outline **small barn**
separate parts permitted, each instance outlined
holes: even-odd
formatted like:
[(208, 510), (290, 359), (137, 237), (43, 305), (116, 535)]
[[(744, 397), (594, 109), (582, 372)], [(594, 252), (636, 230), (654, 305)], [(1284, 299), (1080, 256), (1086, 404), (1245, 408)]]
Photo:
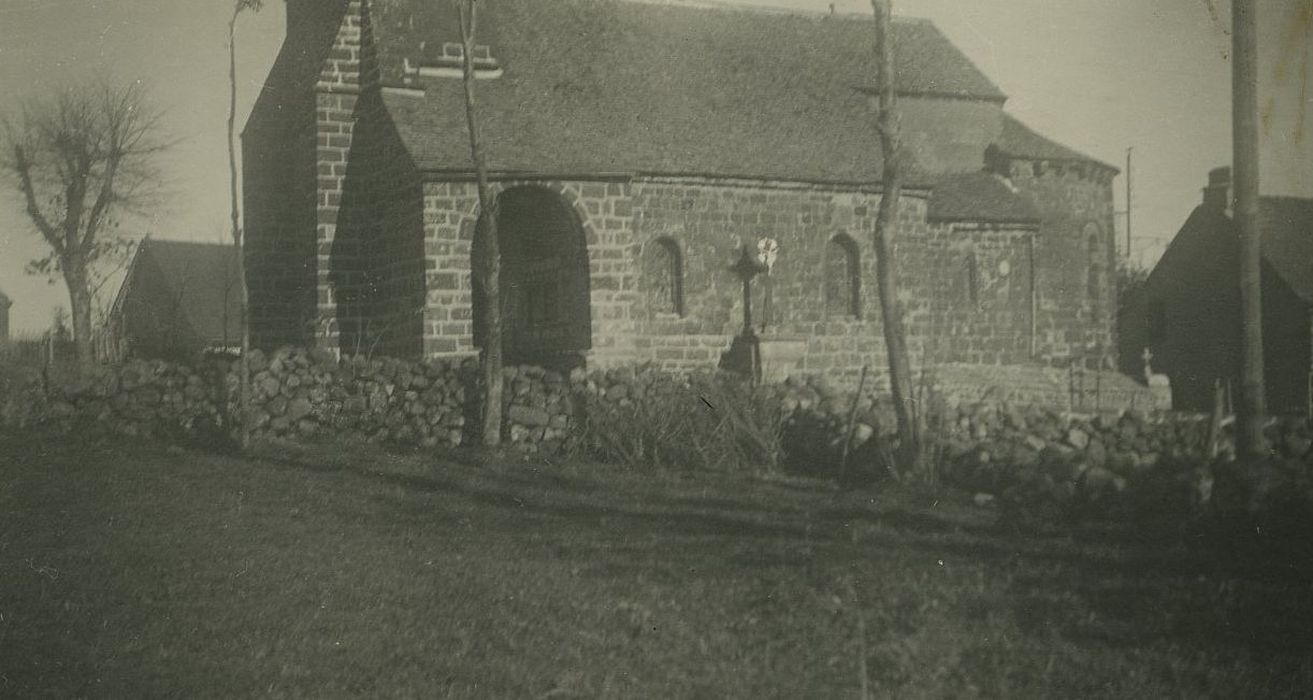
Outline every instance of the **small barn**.
[[(1214, 387), (1219, 380), (1239, 390), (1242, 337), (1239, 272), (1239, 239), (1231, 210), (1231, 171), (1224, 167), (1211, 170), (1202, 203), (1188, 217), (1139, 292), (1125, 302), (1119, 320), (1121, 365), (1126, 372), (1142, 372), (1146, 356), (1154, 372), (1168, 375), (1171, 381), (1174, 408), (1203, 411), (1211, 410)], [(1313, 378), (1313, 199), (1265, 196), (1260, 198), (1261, 277), (1265, 380), (1268, 409), (1275, 413), (1305, 413), (1309, 411)]]
[(239, 347), (241, 339), (240, 279), (235, 247), (228, 245), (147, 238), (138, 246), (111, 310), (107, 329), (113, 356), (176, 359), (189, 357), (202, 350), (225, 350)]

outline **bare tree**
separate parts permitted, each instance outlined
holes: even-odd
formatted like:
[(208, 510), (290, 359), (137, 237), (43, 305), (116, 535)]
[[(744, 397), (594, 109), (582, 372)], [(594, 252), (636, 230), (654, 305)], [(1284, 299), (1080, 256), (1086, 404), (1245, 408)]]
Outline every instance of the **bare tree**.
[(901, 306), (898, 298), (894, 244), (902, 185), (902, 154), (900, 116), (898, 112), (893, 38), (891, 28), (893, 0), (871, 0), (874, 16), (878, 101), (876, 124), (881, 150), (883, 186), (875, 224), (874, 244), (876, 256), (877, 282), (882, 315), (882, 324), (890, 374), (891, 389), (899, 435), (898, 464), (904, 474), (919, 474), (927, 467), (921, 447), (920, 411), (913, 404), (911, 370)]
[(32, 263), (30, 271), (61, 275), (68, 289), (77, 357), (81, 363), (93, 362), (92, 313), (96, 263), (114, 257), (123, 245), (115, 215), (142, 213), (154, 203), (160, 178), (154, 158), (170, 145), (161, 138), (161, 113), (152, 107), (139, 81), (118, 86), (101, 79), (68, 88), (49, 96), (28, 101), (16, 113), (5, 118), (0, 129), (0, 169), (21, 196), (29, 219), (51, 249), (49, 255)]
[(495, 446), (500, 443), (502, 414), (502, 323), (500, 303), (500, 258), (497, 225), (497, 199), (489, 184), (486, 166), (481, 149), (474, 88), (475, 74), (474, 58), (478, 0), (452, 0), (458, 12), (463, 54), (463, 84), (471, 154), (475, 170), (480, 208), (475, 235), (481, 243), (482, 254), (476, 263), (479, 268), (475, 278), (482, 285), (483, 299), (480, 322), (483, 329), (482, 370), (484, 383), (482, 439), (485, 446)]
[(230, 62), (229, 66), (230, 96), (227, 126), (227, 140), (230, 172), (231, 216), (231, 233), (234, 244), (240, 300), (241, 349), (239, 361), (238, 438), (242, 450), (250, 446), (250, 368), (249, 289), (246, 281), (237, 170), (235, 135), (236, 103), (236, 55), (235, 32), (237, 20), (243, 11), (257, 12), (262, 8), (263, 0), (237, 0), (228, 25)]

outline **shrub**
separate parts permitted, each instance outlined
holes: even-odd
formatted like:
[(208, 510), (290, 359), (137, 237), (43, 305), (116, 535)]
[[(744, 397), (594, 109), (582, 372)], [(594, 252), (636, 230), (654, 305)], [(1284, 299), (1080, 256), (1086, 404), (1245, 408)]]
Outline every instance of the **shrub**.
[(679, 375), (647, 367), (595, 372), (580, 389), (582, 412), (580, 430), (581, 444), (597, 458), (639, 469), (707, 469), (721, 471), (760, 472), (775, 469), (779, 462), (783, 412), (777, 389), (756, 386), (726, 373), (701, 373)]
[(59, 367), (47, 367), (42, 353), (24, 352), (32, 348), (16, 345), (0, 346), (0, 428), (7, 429), (24, 428), (44, 420), (49, 408), (46, 386), (52, 376), (61, 376), (65, 371)]

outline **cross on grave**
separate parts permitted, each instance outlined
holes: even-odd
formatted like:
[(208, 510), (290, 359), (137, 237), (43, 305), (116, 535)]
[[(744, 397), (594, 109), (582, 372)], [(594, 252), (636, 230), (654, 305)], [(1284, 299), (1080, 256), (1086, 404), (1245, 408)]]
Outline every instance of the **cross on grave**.
[(741, 256), (730, 269), (741, 279), (743, 292), (743, 309), (744, 317), (742, 334), (746, 337), (753, 337), (751, 303), (751, 281), (757, 275), (767, 270), (766, 266), (752, 255), (746, 246), (741, 246)]

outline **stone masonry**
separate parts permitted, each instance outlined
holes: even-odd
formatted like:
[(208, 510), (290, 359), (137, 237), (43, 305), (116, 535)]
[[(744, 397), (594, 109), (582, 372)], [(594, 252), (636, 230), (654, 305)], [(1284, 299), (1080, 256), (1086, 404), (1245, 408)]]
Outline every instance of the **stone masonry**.
[[(728, 269), (743, 243), (755, 249), (757, 239), (769, 236), (780, 243), (779, 261), (768, 279), (757, 280), (754, 301), (767, 336), (804, 337), (809, 347), (802, 371), (853, 376), (862, 365), (883, 366), (879, 303), (872, 285), (858, 290), (861, 311), (854, 317), (826, 312), (826, 245), (837, 235), (855, 243), (862, 281), (874, 279), (874, 253), (870, 244), (879, 195), (867, 190), (845, 190), (797, 183), (758, 183), (666, 178), (603, 183), (549, 181), (541, 183), (509, 182), (500, 187), (546, 186), (571, 203), (582, 222), (590, 257), (594, 345), (588, 364), (598, 366), (630, 362), (652, 362), (667, 368), (713, 367), (741, 325), (741, 287)], [(901, 269), (924, 272), (901, 279), (909, 329), (917, 357), (938, 362), (1008, 363), (1028, 361), (1032, 345), (1029, 252), (1034, 226), (998, 227), (927, 223), (924, 194), (904, 198), (898, 250)], [(433, 183), (426, 186), (425, 218), (429, 265), (425, 348), (430, 357), (475, 353), (467, 317), (470, 312), (470, 236), (478, 202), (470, 183)], [(674, 241), (682, 255), (683, 314), (656, 311), (644, 292), (658, 280), (644, 279), (641, 258), (657, 239)], [(966, 280), (966, 260), (975, 258), (976, 280)]]

